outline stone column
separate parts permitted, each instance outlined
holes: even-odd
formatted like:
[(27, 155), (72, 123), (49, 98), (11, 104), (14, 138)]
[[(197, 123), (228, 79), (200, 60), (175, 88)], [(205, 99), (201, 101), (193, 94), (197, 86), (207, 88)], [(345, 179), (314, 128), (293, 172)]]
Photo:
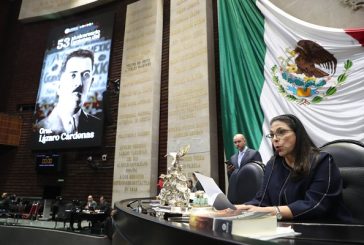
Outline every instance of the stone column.
[(188, 176), (194, 171), (198, 170), (204, 174), (213, 177), (217, 182), (217, 134), (215, 84), (214, 69), (212, 4), (212, 0), (171, 0), (170, 35), (169, 78), (168, 133), (168, 152), (177, 151), (181, 146), (189, 144), (191, 146), (190, 150), (181, 163)]
[(158, 164), (159, 123), (160, 95), (161, 55), (162, 41), (163, 19), (163, 0), (142, 0), (129, 5), (127, 9), (122, 66), (117, 127), (115, 154), (114, 176), (113, 181), (113, 202), (129, 198), (155, 196), (156, 191)]

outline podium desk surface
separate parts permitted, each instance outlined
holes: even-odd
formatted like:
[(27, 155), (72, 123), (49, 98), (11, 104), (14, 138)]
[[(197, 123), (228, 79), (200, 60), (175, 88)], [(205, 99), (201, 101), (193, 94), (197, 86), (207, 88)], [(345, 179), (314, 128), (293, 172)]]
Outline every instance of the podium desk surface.
[(310, 244), (320, 245), (339, 244), (364, 244), (364, 225), (338, 224), (308, 223), (279, 222), (279, 226), (291, 226), (295, 232), (301, 233), (301, 235), (283, 237), (265, 241), (243, 237), (229, 235), (212, 231), (198, 230), (189, 226), (188, 222), (182, 222), (168, 221), (164, 219), (156, 217), (151, 208), (147, 203), (152, 199), (145, 198), (141, 199), (129, 199), (114, 203), (118, 213), (114, 216), (116, 235), (120, 236), (131, 244), (159, 244), (157, 245), (170, 244), (175, 245), (182, 244), (186, 245), (199, 244), (250, 244), (254, 245), (267, 244), (299, 245)]

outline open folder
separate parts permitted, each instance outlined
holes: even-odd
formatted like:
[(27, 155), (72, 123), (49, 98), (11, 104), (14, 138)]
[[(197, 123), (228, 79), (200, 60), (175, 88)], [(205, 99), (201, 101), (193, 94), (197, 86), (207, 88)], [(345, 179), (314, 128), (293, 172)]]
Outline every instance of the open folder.
[(196, 176), (199, 181), (204, 189), (208, 199), (208, 204), (213, 206), (215, 209), (219, 210), (228, 209), (226, 208), (234, 209), (235, 211), (236, 208), (228, 199), (226, 196), (211, 177), (208, 177), (199, 173), (195, 173)]

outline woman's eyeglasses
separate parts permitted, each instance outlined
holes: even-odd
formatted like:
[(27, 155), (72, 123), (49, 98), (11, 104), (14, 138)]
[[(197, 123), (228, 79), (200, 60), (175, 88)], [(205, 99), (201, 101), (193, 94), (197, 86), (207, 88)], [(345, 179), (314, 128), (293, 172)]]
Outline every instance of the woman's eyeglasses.
[(287, 134), (287, 132), (292, 131), (294, 130), (284, 129), (276, 129), (278, 130), (274, 133), (267, 134), (266, 137), (272, 139), (273, 139), (275, 135), (277, 139), (281, 139), (283, 136)]

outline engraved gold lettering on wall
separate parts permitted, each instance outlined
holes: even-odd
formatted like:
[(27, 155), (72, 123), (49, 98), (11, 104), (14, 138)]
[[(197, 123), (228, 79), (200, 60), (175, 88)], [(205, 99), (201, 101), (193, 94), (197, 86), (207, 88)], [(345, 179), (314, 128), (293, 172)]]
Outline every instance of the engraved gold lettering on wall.
[(209, 42), (213, 39), (208, 36), (208, 28), (212, 28), (207, 21), (211, 10), (210, 5), (212, 1), (200, 0), (171, 0), (170, 35), (169, 78), (168, 133), (168, 151), (174, 151), (187, 144), (191, 145), (190, 152), (183, 161), (183, 168), (188, 175), (197, 170), (202, 171), (204, 174), (211, 175), (213, 163), (211, 161), (211, 155), (215, 150), (211, 148), (211, 141), (216, 141), (215, 126), (212, 122), (216, 121), (216, 115), (210, 112), (215, 110), (215, 94), (210, 95), (211, 87), (215, 85), (209, 64), (210, 55), (209, 52)]
[(129, 198), (150, 196), (156, 194), (156, 189), (158, 162), (158, 146), (160, 94), (160, 70), (162, 35), (162, 0), (153, 1), (147, 0), (142, 0), (128, 5), (126, 19), (123, 58), (121, 70), (121, 78), (116, 141), (114, 175), (113, 190), (113, 201)]

